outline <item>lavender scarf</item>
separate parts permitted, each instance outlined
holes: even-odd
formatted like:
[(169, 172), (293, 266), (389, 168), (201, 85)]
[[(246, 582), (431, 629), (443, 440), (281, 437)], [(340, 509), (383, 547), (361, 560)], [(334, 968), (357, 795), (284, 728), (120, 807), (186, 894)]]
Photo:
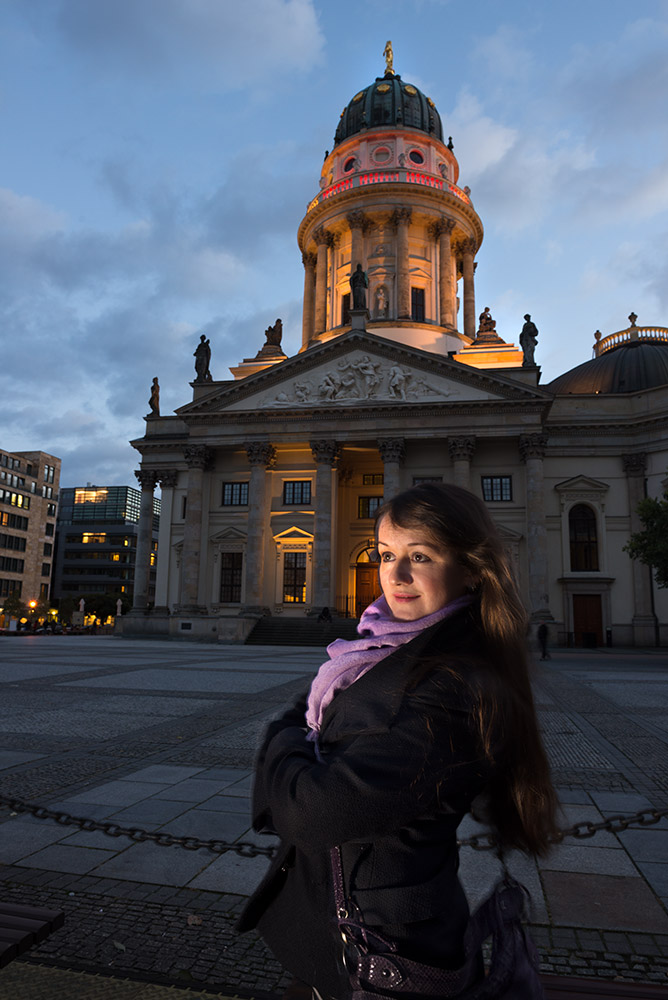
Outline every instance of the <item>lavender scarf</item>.
[(309, 738), (314, 739), (319, 731), (325, 711), (337, 693), (349, 687), (381, 660), (388, 656), (394, 649), (408, 642), (430, 626), (446, 618), (472, 603), (476, 598), (467, 594), (450, 602), (434, 613), (413, 621), (398, 620), (392, 614), (384, 596), (380, 597), (363, 612), (357, 630), (361, 638), (353, 640), (336, 639), (326, 648), (330, 659), (322, 664), (311, 686), (307, 704), (306, 721), (310, 731)]

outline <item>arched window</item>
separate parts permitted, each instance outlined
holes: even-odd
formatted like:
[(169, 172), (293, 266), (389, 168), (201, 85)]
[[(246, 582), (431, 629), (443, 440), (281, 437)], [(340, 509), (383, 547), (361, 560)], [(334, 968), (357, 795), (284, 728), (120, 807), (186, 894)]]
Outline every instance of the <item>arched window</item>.
[(596, 516), (592, 508), (584, 504), (577, 504), (569, 511), (569, 526), (571, 571), (595, 571), (599, 570)]

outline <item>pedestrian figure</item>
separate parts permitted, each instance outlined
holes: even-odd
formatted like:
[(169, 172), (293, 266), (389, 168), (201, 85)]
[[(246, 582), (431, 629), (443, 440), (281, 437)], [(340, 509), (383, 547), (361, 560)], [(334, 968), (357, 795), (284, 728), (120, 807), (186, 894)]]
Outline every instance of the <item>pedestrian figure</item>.
[(326, 605), (321, 611), (318, 617), (317, 621), (326, 624), (328, 624), (332, 622), (331, 614), (328, 607)]
[(537, 632), (537, 636), (541, 652), (540, 660), (544, 660), (551, 659), (551, 656), (547, 649), (549, 633), (548, 626), (544, 622), (539, 625)]

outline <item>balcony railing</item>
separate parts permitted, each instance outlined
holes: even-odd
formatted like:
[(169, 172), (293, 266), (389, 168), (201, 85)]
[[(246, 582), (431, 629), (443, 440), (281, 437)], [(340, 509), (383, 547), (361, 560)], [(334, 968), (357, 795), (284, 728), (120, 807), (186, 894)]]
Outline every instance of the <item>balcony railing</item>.
[(663, 343), (668, 343), (668, 328), (656, 327), (639, 327), (633, 326), (624, 330), (611, 334), (604, 338), (596, 340), (593, 349), (593, 357), (599, 357), (604, 353), (622, 344), (637, 341)]
[(357, 188), (380, 183), (405, 183), (426, 186), (452, 194), (466, 204), (471, 206), (471, 200), (468, 194), (456, 185), (432, 174), (404, 168), (398, 168), (387, 170), (371, 170), (358, 173), (351, 177), (345, 178), (323, 189), (307, 206), (307, 213), (320, 203), (345, 192)]

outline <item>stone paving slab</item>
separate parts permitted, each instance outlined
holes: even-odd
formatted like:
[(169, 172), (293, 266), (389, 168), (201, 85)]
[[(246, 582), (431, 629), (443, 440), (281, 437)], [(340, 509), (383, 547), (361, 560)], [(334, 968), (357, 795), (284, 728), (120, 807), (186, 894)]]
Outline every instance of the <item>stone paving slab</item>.
[(15, 962), (0, 973), (0, 1000), (235, 1000), (234, 995), (161, 985), (126, 979), (121, 979), (64, 969), (42, 966), (25, 962)]
[[(258, 841), (247, 825), (253, 751), (265, 723), (303, 690), (324, 656), (321, 650), (224, 647), (194, 648), (178, 643), (121, 641), (106, 637), (60, 638), (9, 645), (9, 662), (0, 664), (0, 707), (7, 692), (11, 710), (0, 713), (0, 788), (30, 798), (35, 789), (41, 801), (72, 813), (168, 831)], [(255, 935), (234, 936), (233, 918), (266, 869), (267, 860), (140, 844), (6, 814), (0, 816), (0, 859), (4, 894), (69, 910), (67, 926), (37, 949), (38, 955), (86, 969), (107, 968), (174, 978), (186, 971), (210, 988), (222, 983), (243, 990), (277, 991), (285, 976)], [(637, 697), (637, 690), (663, 691), (668, 682), (665, 654), (612, 651), (560, 651), (536, 673), (536, 698), (568, 823), (668, 804), (668, 732), (657, 724), (660, 701)], [(510, 866), (532, 891), (534, 929), (546, 970), (566, 975), (622, 976), (644, 982), (667, 982), (668, 822), (656, 828), (599, 834), (590, 840), (567, 840), (540, 862), (511, 855)], [(462, 877), (472, 905), (484, 897), (500, 872), (493, 855), (462, 850)], [(203, 925), (183, 930), (192, 912), (203, 914)], [(98, 730), (86, 724), (86, 712), (95, 714)], [(478, 828), (467, 818), (462, 836)]]

